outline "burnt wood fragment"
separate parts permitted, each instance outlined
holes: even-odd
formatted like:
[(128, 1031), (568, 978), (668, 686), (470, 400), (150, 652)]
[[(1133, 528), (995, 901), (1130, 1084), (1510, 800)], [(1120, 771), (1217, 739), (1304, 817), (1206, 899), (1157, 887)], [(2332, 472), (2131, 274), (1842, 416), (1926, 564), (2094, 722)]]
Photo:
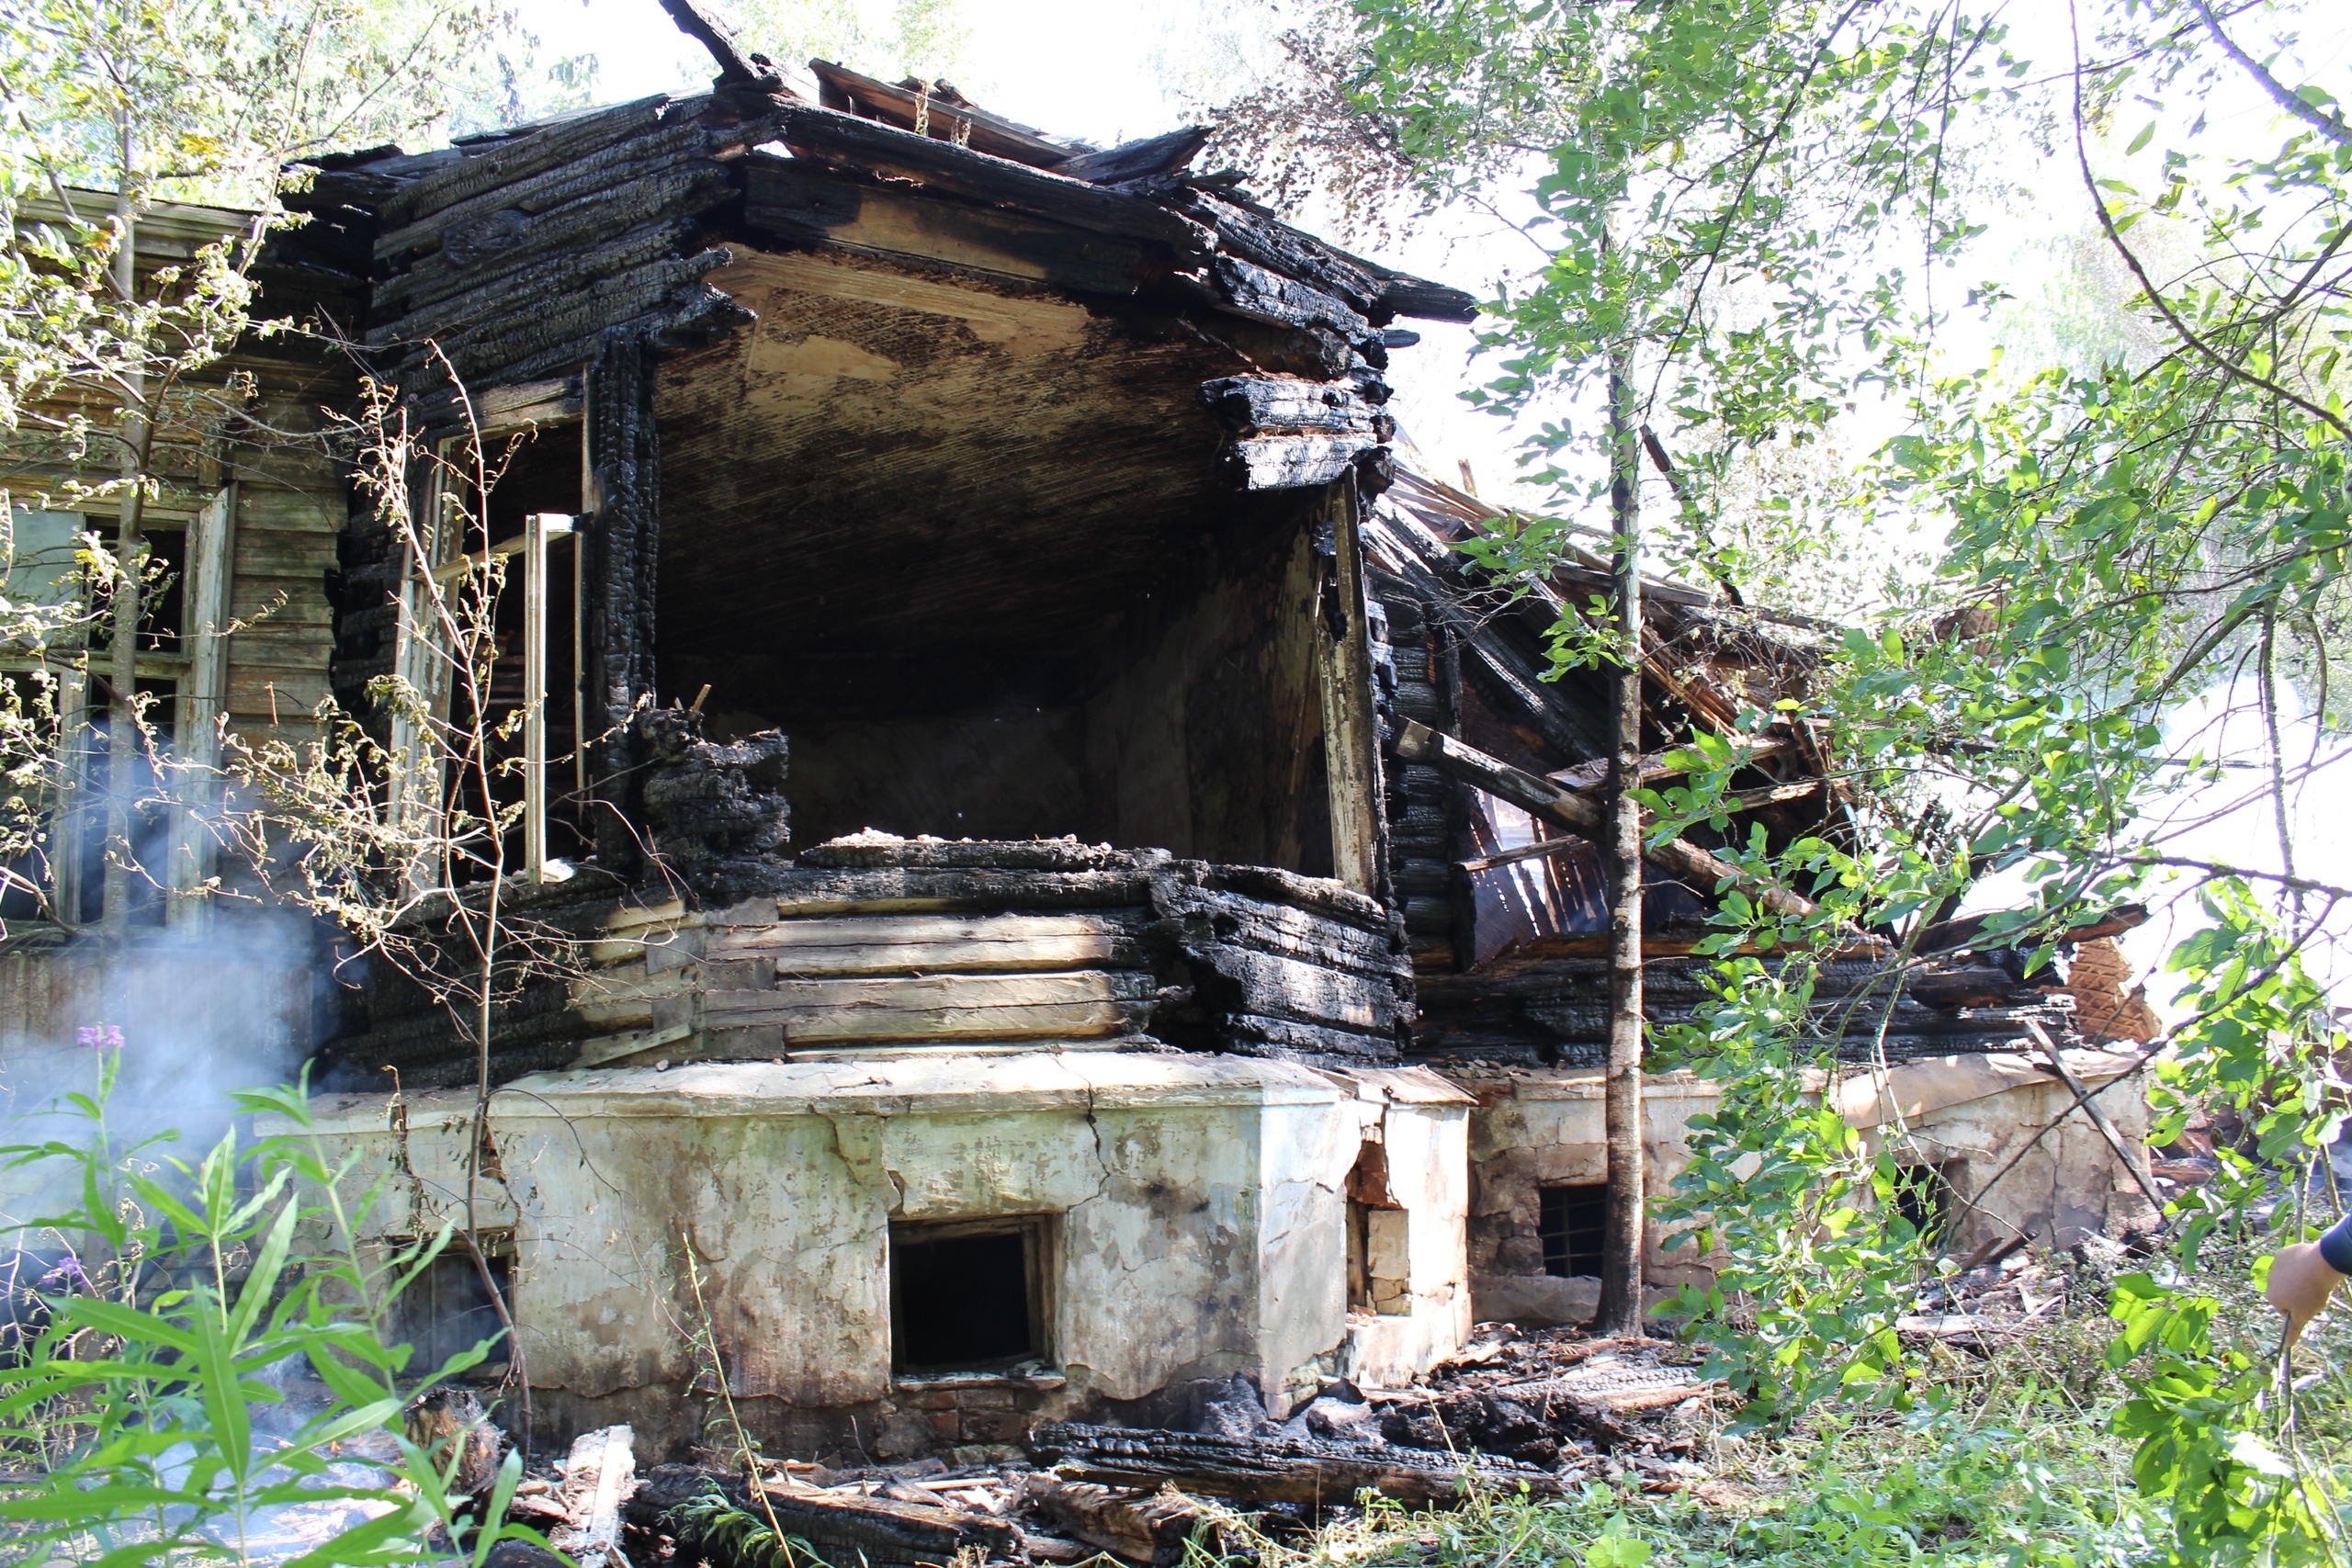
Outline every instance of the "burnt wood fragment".
[(1108, 185), (1169, 174), (1188, 166), (1210, 138), (1210, 129), (1193, 125), (1157, 136), (1126, 142), (1102, 152), (1085, 153), (1050, 166), (1054, 174), (1095, 184)]
[(1560, 1480), (1549, 1470), (1500, 1458), (1443, 1454), (1402, 1447), (1274, 1437), (1250, 1438), (1053, 1423), (1033, 1428), (1027, 1442), (1033, 1455), (1065, 1476), (1102, 1485), (1157, 1489), (1161, 1486), (1236, 1498), (1327, 1506), (1346, 1504), (1366, 1488), (1398, 1500), (1424, 1505), (1460, 1500), (1477, 1483), (1510, 1488), (1523, 1484), (1535, 1495), (1558, 1495)]
[(1313, 285), (1237, 256), (1221, 254), (1213, 261), (1209, 275), (1220, 307), (1256, 321), (1281, 326), (1326, 328), (1354, 343), (1371, 333), (1369, 321), (1345, 300)]
[(1183, 1559), (1185, 1541), (1202, 1522), (1204, 1510), (1190, 1499), (1166, 1494), (1143, 1496), (1083, 1482), (1068, 1481), (1049, 1474), (1035, 1473), (1025, 1478), (1023, 1496), (1075, 1540), (1149, 1568), (1168, 1568)]
[(1250, 491), (1274, 491), (1325, 486), (1348, 474), (1367, 448), (1365, 438), (1349, 435), (1286, 434), (1255, 437), (1229, 442), (1219, 457), (1227, 477), (1239, 489)]
[(955, 1562), (960, 1552), (977, 1550), (983, 1561), (1018, 1560), (1021, 1536), (1017, 1526), (978, 1512), (873, 1497), (857, 1498), (767, 1486), (755, 1497), (740, 1476), (716, 1473), (687, 1465), (656, 1465), (624, 1506), (623, 1519), (649, 1545), (660, 1535), (673, 1535), (713, 1564), (733, 1564), (720, 1542), (699, 1540), (673, 1510), (715, 1492), (764, 1523), (771, 1512), (785, 1534), (808, 1540), (828, 1560), (897, 1565), (936, 1564)]
[(781, 76), (763, 57), (744, 52), (728, 28), (694, 0), (661, 0), (662, 6), (680, 29), (704, 46), (718, 67), (718, 84), (772, 93), (783, 87)]
[(1389, 314), (1463, 323), (1476, 320), (1477, 301), (1463, 290), (1405, 276), (1390, 276), (1382, 283), (1377, 301)]
[(1203, 383), (1199, 394), (1203, 404), (1230, 433), (1243, 437), (1272, 433), (1315, 434), (1362, 437), (1364, 446), (1386, 440), (1394, 434), (1394, 423), (1370, 406), (1346, 383), (1317, 383), (1292, 378), (1242, 376), (1220, 378)]

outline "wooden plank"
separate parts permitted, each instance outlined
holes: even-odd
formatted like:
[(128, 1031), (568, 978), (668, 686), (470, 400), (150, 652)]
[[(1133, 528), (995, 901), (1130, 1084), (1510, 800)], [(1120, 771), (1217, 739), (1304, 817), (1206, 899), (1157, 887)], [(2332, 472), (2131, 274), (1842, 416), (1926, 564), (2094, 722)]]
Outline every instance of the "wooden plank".
[(802, 919), (713, 932), (707, 953), (712, 962), (758, 957), (772, 961), (780, 976), (808, 977), (835, 976), (1045, 971), (1100, 967), (1141, 967), (1147, 960), (1134, 929), (1103, 917), (1077, 914), (1001, 915), (959, 918), (914, 916)]
[[(1337, 880), (1353, 891), (1371, 896), (1377, 891), (1381, 866), (1382, 780), (1378, 721), (1374, 712), (1367, 606), (1357, 522), (1355, 488), (1351, 478), (1330, 487), (1324, 499), (1323, 516), (1334, 536), (1333, 585), (1308, 611), (1317, 618), (1317, 649)], [(1335, 628), (1322, 601), (1336, 604), (1343, 621)]]
[(1297, 489), (1331, 484), (1349, 473), (1359, 455), (1377, 445), (1368, 434), (1343, 435), (1309, 434), (1262, 436), (1229, 442), (1219, 458), (1226, 473), (1238, 488), (1250, 491)]
[(1207, 955), (1220, 974), (1238, 984), (1245, 1011), (1306, 1023), (1336, 1026), (1366, 1032), (1384, 1033), (1390, 1029), (1402, 1004), (1395, 981), (1329, 969), (1309, 962), (1238, 948), (1227, 948)]
[(789, 1045), (891, 1040), (974, 1040), (1063, 1037), (1079, 1039), (1128, 1032), (1141, 1023), (1158, 987), (1149, 974), (1096, 972), (1012, 976), (959, 976), (782, 981), (775, 989), (706, 992), (703, 1014), (706, 1028), (768, 1022), (782, 1023)]
[(349, 505), (345, 497), (311, 491), (268, 488), (240, 482), (236, 502), (238, 531), (251, 529), (263, 533), (338, 534), (348, 518)]

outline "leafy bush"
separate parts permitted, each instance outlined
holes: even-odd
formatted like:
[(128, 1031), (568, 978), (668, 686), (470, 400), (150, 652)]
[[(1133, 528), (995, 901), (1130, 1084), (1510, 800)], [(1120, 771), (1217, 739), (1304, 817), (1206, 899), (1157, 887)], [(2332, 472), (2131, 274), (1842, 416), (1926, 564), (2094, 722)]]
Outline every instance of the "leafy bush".
[[(327, 1166), (310, 1135), (303, 1089), (291, 1086), (237, 1095), (241, 1111), (280, 1118), (296, 1131), (241, 1145), (233, 1129), (193, 1166), (168, 1155), (171, 1134), (122, 1145), (107, 1123), (119, 1056), (102, 1047), (96, 1093), (66, 1097), (86, 1135), (0, 1149), (12, 1168), (61, 1168), (78, 1178), (79, 1202), (27, 1228), (54, 1245), (55, 1265), (17, 1293), (19, 1319), (39, 1329), (0, 1370), (0, 1445), (14, 1473), (0, 1498), (0, 1548), (10, 1561), (115, 1565), (255, 1562), (269, 1527), (291, 1506), (345, 1505), (362, 1517), (286, 1560), (306, 1568), (450, 1561), (453, 1544), (479, 1568), (497, 1540), (537, 1536), (502, 1518), (521, 1472), (519, 1455), (508, 1455), (491, 1497), (470, 1499), (452, 1491), (457, 1454), (410, 1441), (401, 1425), (410, 1400), (484, 1359), (486, 1342), (408, 1382), (409, 1346), (387, 1342), (388, 1309), (448, 1241), (450, 1233), (383, 1255), (356, 1240), (378, 1192), (345, 1201), (350, 1165)], [(308, 1413), (288, 1411), (282, 1372), (304, 1365), (322, 1386)], [(380, 1463), (337, 1462), (336, 1448), (364, 1440)]]

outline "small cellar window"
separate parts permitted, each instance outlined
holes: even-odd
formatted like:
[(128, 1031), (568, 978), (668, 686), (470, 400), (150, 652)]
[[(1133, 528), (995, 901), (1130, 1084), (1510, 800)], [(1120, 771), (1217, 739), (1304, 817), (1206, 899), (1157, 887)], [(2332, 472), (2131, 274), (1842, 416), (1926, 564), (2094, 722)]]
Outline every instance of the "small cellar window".
[(1600, 1277), (1602, 1271), (1603, 1239), (1606, 1232), (1609, 1188), (1606, 1182), (1543, 1187), (1539, 1191), (1539, 1235), (1546, 1275), (1564, 1278)]
[(1010, 1370), (1023, 1363), (1050, 1359), (1047, 1263), (1051, 1254), (1049, 1216), (1023, 1216), (978, 1221), (895, 1224), (890, 1230), (890, 1295), (894, 1371), (908, 1374)]
[[(419, 1377), (435, 1372), (450, 1358), (490, 1340), (486, 1359), (463, 1375), (469, 1380), (503, 1374), (509, 1357), (501, 1320), (473, 1258), (461, 1240), (453, 1240), (416, 1276), (394, 1301), (395, 1337), (413, 1347), (406, 1374)], [(502, 1296), (512, 1302), (512, 1247), (505, 1236), (482, 1235), (484, 1259)]]
[(1894, 1174), (1892, 1200), (1894, 1212), (1909, 1224), (1925, 1247), (1932, 1250), (1944, 1244), (1950, 1229), (1953, 1171), (1941, 1165), (1920, 1163), (1898, 1166)]

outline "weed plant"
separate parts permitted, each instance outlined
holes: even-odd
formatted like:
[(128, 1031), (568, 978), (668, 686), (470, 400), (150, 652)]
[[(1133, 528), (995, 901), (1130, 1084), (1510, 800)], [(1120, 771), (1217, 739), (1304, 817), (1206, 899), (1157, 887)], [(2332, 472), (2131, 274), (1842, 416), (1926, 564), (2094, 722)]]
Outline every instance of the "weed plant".
[[(410, 1440), (402, 1413), (415, 1396), (481, 1362), (489, 1347), (481, 1343), (418, 1375), (389, 1329), (392, 1302), (448, 1242), (450, 1230), (385, 1255), (359, 1241), (379, 1191), (353, 1192), (353, 1158), (330, 1166), (309, 1135), (305, 1092), (299, 1085), (238, 1095), (241, 1111), (277, 1119), (291, 1132), (243, 1144), (233, 1130), (194, 1164), (174, 1156), (167, 1138), (121, 1145), (106, 1120), (119, 1057), (102, 1049), (96, 1094), (66, 1097), (84, 1122), (78, 1136), (0, 1150), (13, 1168), (64, 1168), (77, 1201), (25, 1226), (19, 1259), (39, 1248), (45, 1265), (15, 1292), (13, 1321), (28, 1330), (0, 1361), (0, 1563), (163, 1564), (287, 1562), (297, 1568), (339, 1564), (483, 1563), (496, 1540), (537, 1535), (501, 1520), (520, 1475), (519, 1456), (509, 1454), (487, 1498), (457, 1494), (457, 1453)], [(277, 1528), (293, 1508), (333, 1522), (289, 1552)], [(315, 1397), (289, 1409), (286, 1374), (296, 1367), (318, 1381)], [(342, 1462), (351, 1446), (366, 1448), (369, 1463)]]

